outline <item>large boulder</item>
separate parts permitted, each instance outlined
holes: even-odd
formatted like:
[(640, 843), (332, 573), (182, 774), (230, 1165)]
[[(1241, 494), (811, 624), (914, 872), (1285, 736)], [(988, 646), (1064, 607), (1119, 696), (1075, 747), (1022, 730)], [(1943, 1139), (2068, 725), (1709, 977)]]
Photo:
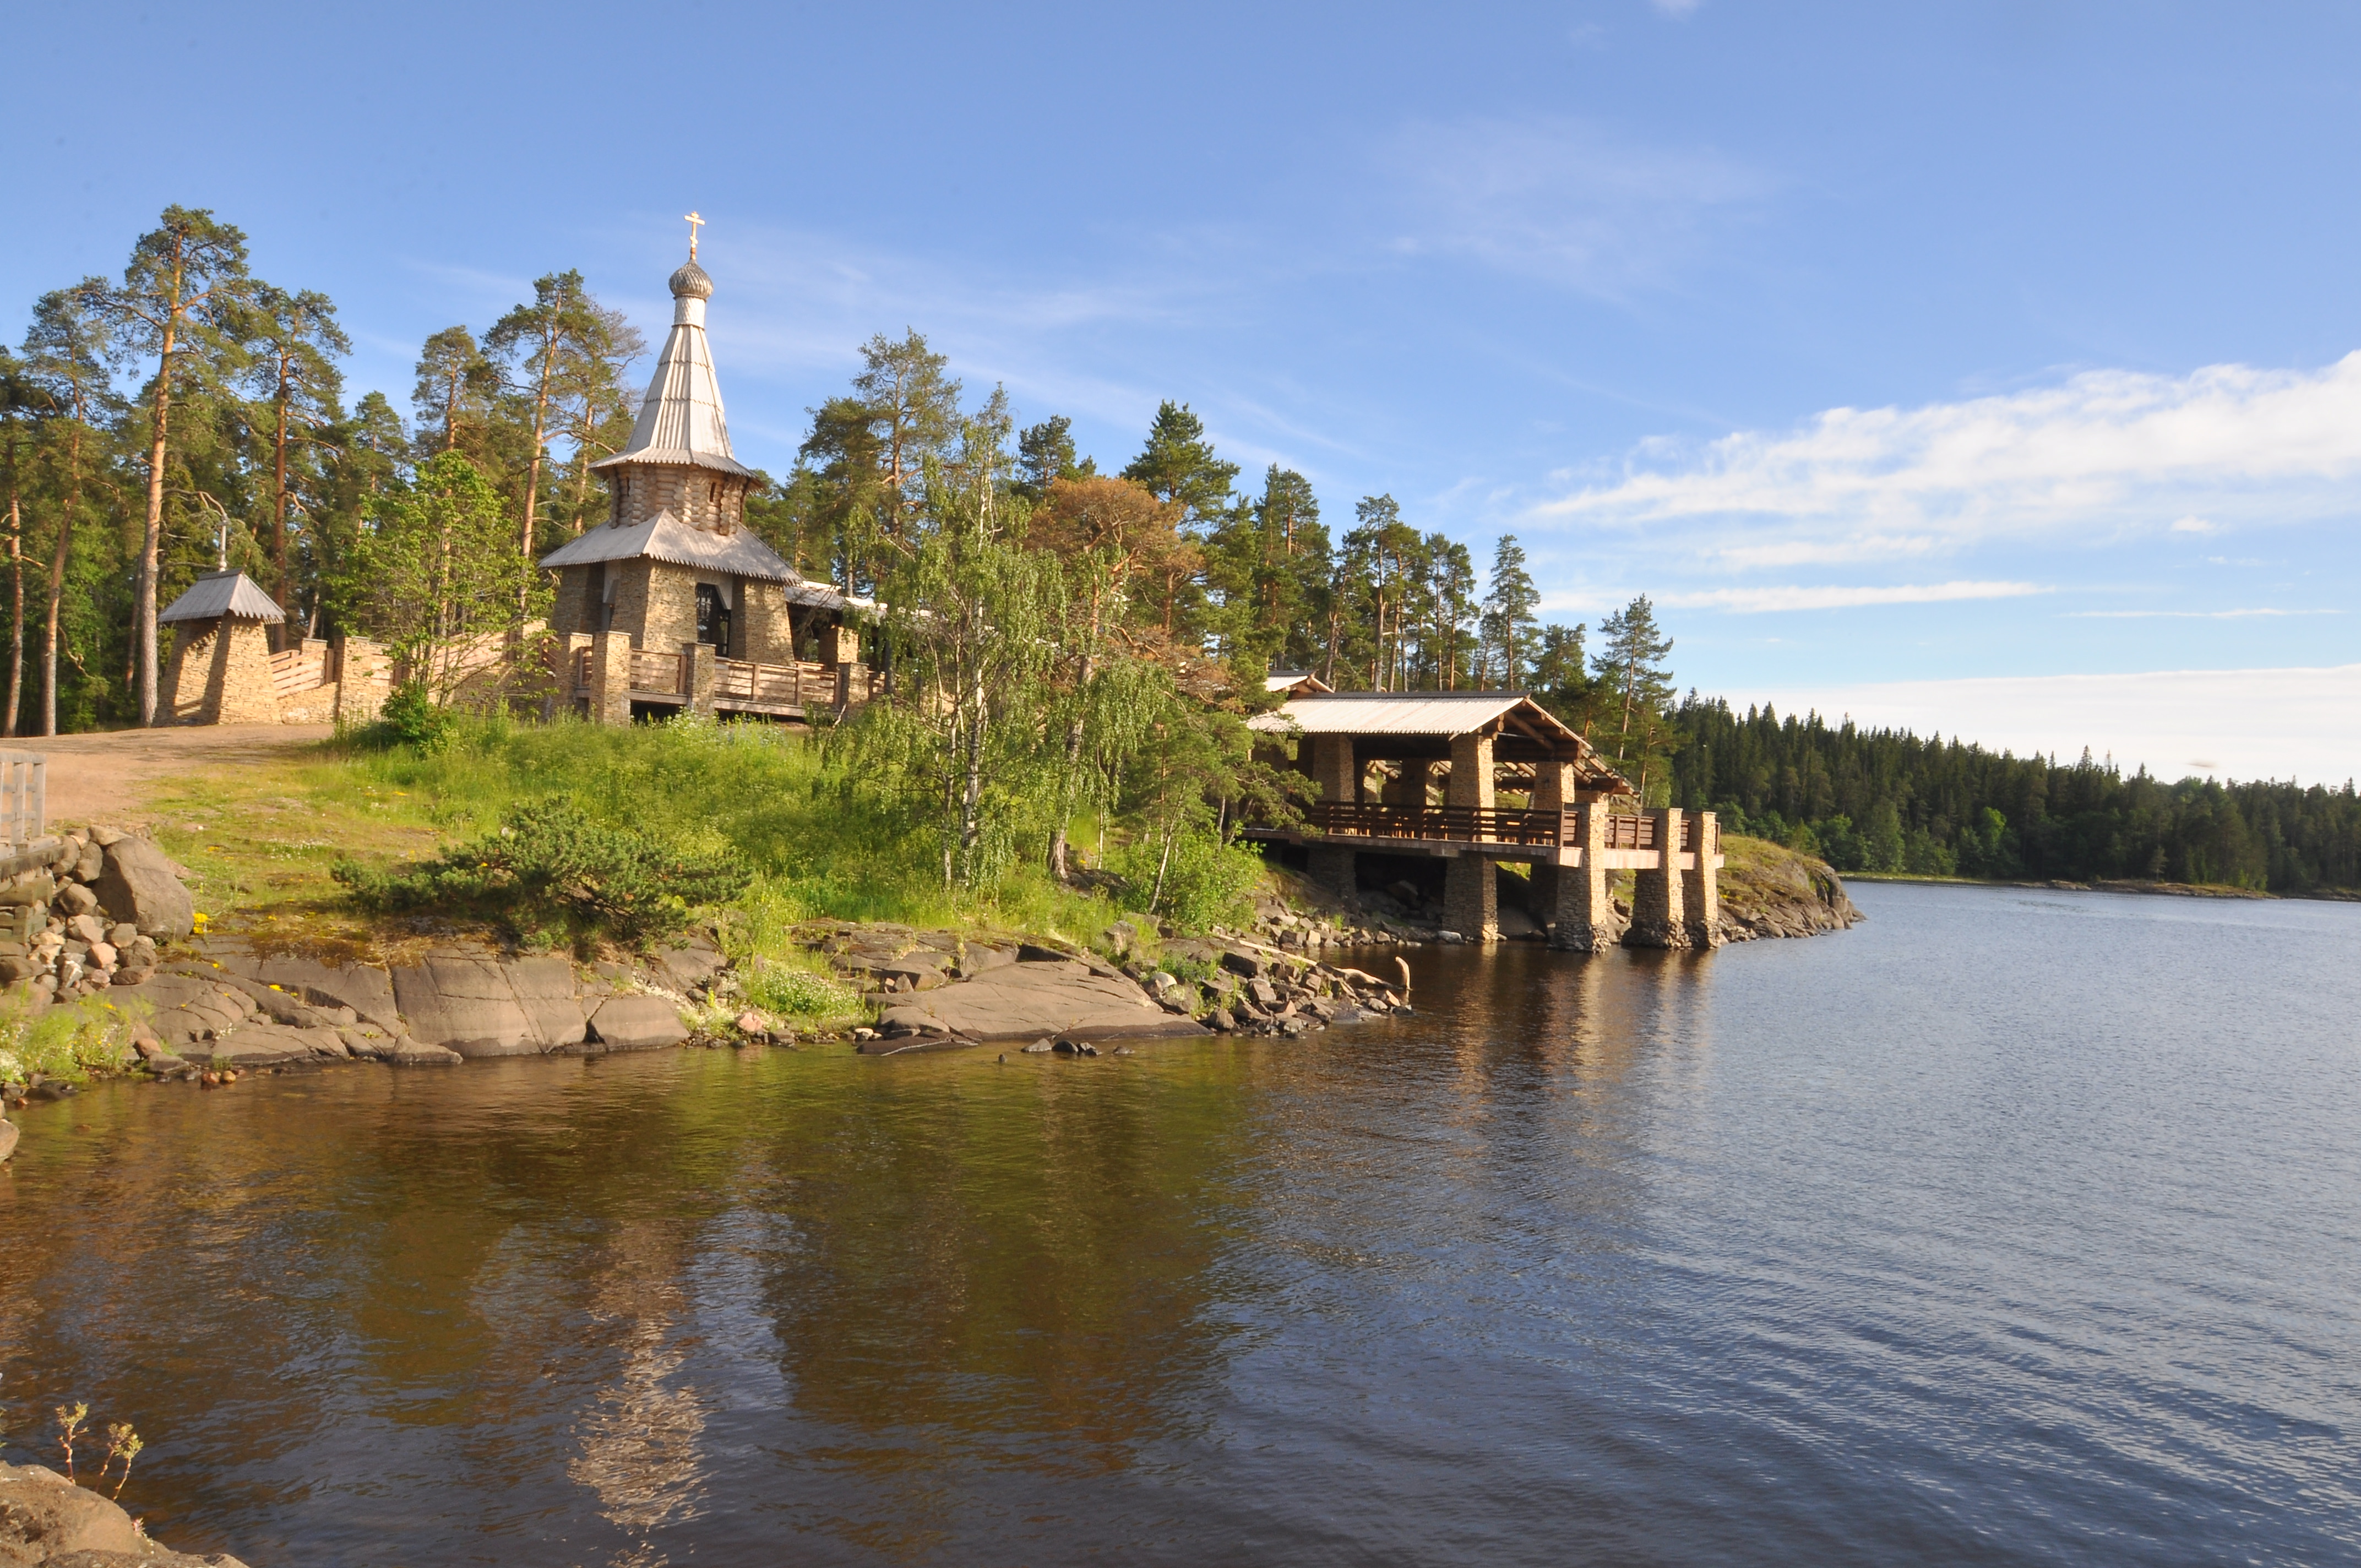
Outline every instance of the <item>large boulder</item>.
[(620, 995), (598, 1003), (587, 1024), (589, 1040), (610, 1050), (651, 1049), (677, 1045), (687, 1038), (688, 1032), (675, 1004), (665, 998), (648, 995)]
[(0, 1465), (0, 1566), (47, 1564), (51, 1568), (244, 1568), (239, 1561), (225, 1554), (198, 1556), (170, 1552), (150, 1540), (122, 1508), (95, 1490), (73, 1483), (42, 1465)]
[(13, 1155), (20, 1135), (18, 1127), (13, 1123), (0, 1120), (0, 1161), (5, 1161)]
[(531, 1017), (520, 1004), (501, 964), (492, 955), (448, 952), (429, 955), (422, 964), (393, 969), (391, 981), (396, 1002), (411, 1034), (422, 1043), (440, 1044), (468, 1058), (537, 1054), (548, 1048)]
[(99, 902), (115, 919), (134, 924), (140, 933), (153, 938), (186, 938), (193, 929), (193, 903), (164, 853), (149, 839), (133, 837), (122, 839), (104, 849), (97, 887)]

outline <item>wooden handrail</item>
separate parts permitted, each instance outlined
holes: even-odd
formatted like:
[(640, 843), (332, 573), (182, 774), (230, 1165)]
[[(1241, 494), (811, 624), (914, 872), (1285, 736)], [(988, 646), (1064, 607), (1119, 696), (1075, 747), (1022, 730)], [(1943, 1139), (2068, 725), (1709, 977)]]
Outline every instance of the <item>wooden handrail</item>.
[(633, 650), (631, 658), (631, 689), (655, 694), (678, 695), (686, 693), (687, 686), (686, 664), (688, 655), (682, 653), (659, 653)]
[[(1540, 811), (1324, 801), (1306, 807), (1307, 824), (1330, 835), (1548, 847), (1579, 844), (1581, 839), (1577, 811)], [(1657, 819), (1649, 816), (1610, 815), (1604, 819), (1602, 848), (1611, 850), (1653, 850), (1658, 848)], [(1696, 828), (1684, 829), (1684, 847), (1695, 850)]]

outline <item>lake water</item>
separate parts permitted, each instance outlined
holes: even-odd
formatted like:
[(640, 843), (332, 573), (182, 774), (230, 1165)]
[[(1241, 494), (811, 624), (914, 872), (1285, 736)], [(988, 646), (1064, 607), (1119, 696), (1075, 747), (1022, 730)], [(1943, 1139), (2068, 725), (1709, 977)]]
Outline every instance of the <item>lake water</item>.
[(2329, 1563), (2361, 1557), (2361, 906), (1865, 884), (1858, 930), (1699, 955), (1414, 952), (1420, 1015), (1284, 1042), (1210, 1040), (1095, 1059), (704, 1052), (252, 1080), (223, 1092), (122, 1086), (20, 1112), (25, 1144), (0, 1184), (0, 1411), (10, 1460), (34, 1457), (51, 1404), (79, 1397), (149, 1441), (124, 1498), (170, 1543), (276, 1564), (813, 1563)]

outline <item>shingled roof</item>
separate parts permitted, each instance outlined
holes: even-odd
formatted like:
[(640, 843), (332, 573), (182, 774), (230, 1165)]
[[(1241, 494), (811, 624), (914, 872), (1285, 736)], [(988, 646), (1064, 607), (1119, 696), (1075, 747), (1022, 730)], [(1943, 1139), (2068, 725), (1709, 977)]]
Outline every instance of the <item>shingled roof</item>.
[(158, 616), (159, 624), (217, 620), (225, 615), (268, 623), (281, 623), (286, 618), (281, 609), (241, 571), (226, 570), (203, 576)]
[(720, 573), (801, 586), (804, 581), (788, 564), (756, 535), (742, 529), (726, 535), (689, 527), (666, 510), (640, 523), (626, 525), (607, 524), (591, 529), (542, 559), (539, 565), (547, 569), (642, 557)]
[(638, 464), (692, 466), (752, 478), (755, 472), (734, 459), (705, 326), (706, 303), (714, 291), (710, 277), (692, 259), (673, 274), (668, 283), (675, 301), (674, 323), (664, 345), (631, 438), (622, 451), (590, 465), (594, 472)]

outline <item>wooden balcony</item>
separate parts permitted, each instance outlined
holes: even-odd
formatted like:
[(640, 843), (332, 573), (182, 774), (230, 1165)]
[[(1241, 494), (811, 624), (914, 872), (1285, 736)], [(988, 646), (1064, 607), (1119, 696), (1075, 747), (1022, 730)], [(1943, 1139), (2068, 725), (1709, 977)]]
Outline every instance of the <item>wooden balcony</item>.
[[(1249, 837), (1353, 848), (1377, 852), (1427, 854), (1450, 858), (1475, 850), (1489, 858), (1563, 865), (1579, 865), (1583, 856), (1580, 812), (1320, 802), (1305, 807), (1305, 830), (1246, 828)], [(1656, 869), (1663, 861), (1656, 817), (1637, 814), (1616, 814), (1606, 817), (1599, 856), (1603, 864), (1617, 869)], [(1697, 815), (1684, 815), (1675, 863), (1685, 870), (1694, 865), (1704, 827)]]
[(838, 700), (839, 685), (836, 666), (801, 660), (785, 664), (769, 664), (726, 659), (717, 659), (713, 702), (717, 709), (801, 717), (811, 707), (832, 708)]

